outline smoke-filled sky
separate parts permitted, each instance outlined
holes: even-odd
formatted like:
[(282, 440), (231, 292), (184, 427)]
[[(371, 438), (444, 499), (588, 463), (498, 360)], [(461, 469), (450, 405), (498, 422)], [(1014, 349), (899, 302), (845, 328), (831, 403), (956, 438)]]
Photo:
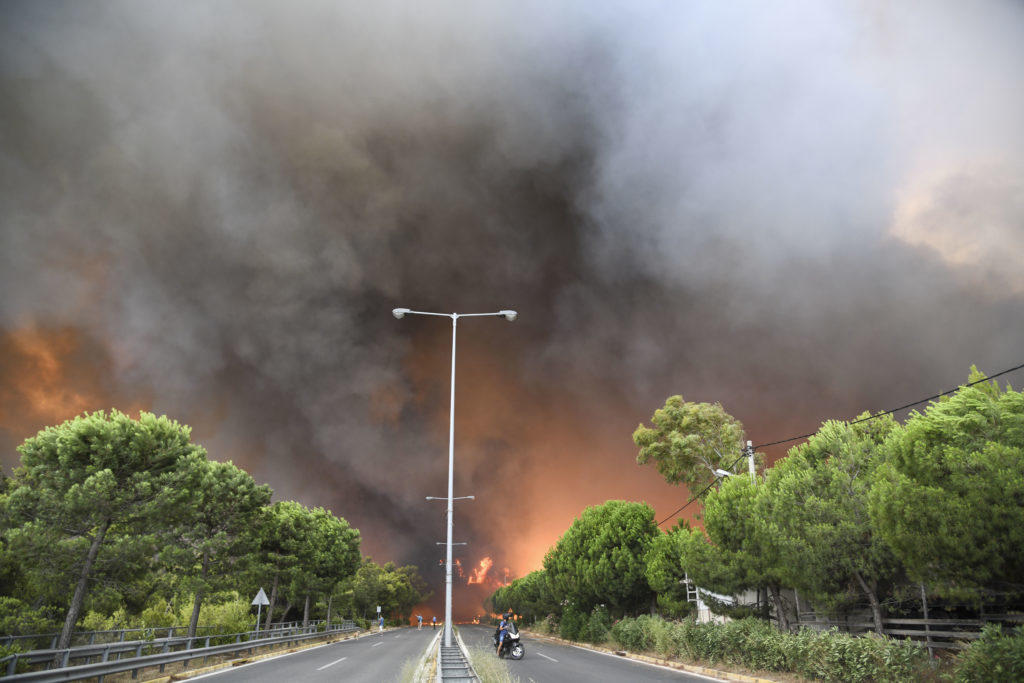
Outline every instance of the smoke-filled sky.
[(961, 383), (972, 363), (991, 373), (1024, 361), (1024, 87), (1024, 6), (1011, 0), (862, 2), (264, 2), (203, 2), (4, 2), (0, 14), (0, 459), (7, 470), (17, 463), (16, 445), (42, 427), (95, 408), (150, 409), (189, 424), (213, 458), (235, 461), (284, 498), (327, 507), (362, 529), (364, 550), (378, 559), (418, 563), (440, 594), (444, 506), (422, 498), (446, 493), (450, 323), (444, 319), (391, 317), (391, 308), (469, 312), (517, 308), (520, 320), (470, 319), (459, 325), (456, 421), (456, 493), (479, 498), (456, 509), (463, 566), (494, 565), (478, 587), (455, 592), (462, 614), (473, 614), (494, 580), (529, 572), (582, 508), (612, 498), (648, 500), (662, 518), (687, 498), (636, 463), (630, 432), (671, 394), (723, 404), (759, 443), (811, 431), (824, 419), (891, 407)]

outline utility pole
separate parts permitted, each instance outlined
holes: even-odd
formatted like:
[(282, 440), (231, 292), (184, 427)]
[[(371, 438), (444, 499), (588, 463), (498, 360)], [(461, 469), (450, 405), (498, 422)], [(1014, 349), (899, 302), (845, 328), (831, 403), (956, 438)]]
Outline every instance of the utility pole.
[(752, 441), (747, 440), (745, 450), (748, 460), (748, 466), (749, 472), (752, 482), (756, 484), (756, 478), (754, 454), (754, 450), (752, 446)]

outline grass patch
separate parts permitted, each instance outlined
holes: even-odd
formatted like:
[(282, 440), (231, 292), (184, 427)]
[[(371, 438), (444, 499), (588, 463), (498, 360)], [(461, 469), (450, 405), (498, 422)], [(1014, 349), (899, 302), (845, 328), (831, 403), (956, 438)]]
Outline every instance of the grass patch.
[(498, 658), (493, 650), (476, 647), (467, 647), (470, 662), (480, 679), (482, 683), (519, 683), (520, 679), (513, 676), (509, 670), (505, 661)]

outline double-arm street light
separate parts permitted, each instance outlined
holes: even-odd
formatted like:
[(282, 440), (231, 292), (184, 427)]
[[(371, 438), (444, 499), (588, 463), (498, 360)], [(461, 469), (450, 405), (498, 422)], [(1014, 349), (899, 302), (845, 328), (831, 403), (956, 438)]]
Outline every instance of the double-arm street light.
[(448, 477), (446, 562), (444, 640), (445, 647), (452, 647), (452, 554), (453, 512), (454, 418), (455, 396), (456, 341), (457, 323), (460, 318), (475, 317), (503, 317), (509, 321), (514, 321), (518, 314), (513, 310), (506, 310), (490, 313), (475, 313), (467, 314), (414, 311), (406, 308), (395, 308), (392, 312), (395, 318), (401, 319), (406, 315), (420, 315), (451, 318), (452, 324), (452, 349), (451, 372)]

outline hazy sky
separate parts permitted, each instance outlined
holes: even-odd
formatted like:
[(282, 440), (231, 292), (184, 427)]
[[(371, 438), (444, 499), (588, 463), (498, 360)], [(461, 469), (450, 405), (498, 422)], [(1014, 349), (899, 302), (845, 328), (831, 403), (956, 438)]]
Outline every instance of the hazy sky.
[[(363, 530), (364, 549), (378, 558), (418, 563), (435, 583), (444, 518), (422, 496), (445, 494), (450, 323), (442, 319), (392, 318), (392, 307), (464, 312), (516, 308), (519, 321), (469, 320), (460, 325), (456, 438), (457, 494), (477, 494), (455, 518), (467, 566), (487, 556), (516, 575), (538, 567), (543, 553), (584, 507), (612, 498), (649, 500), (664, 517), (687, 497), (636, 463), (630, 432), (671, 394), (724, 404), (760, 443), (811, 431), (824, 419), (883, 409), (957, 385), (973, 363), (991, 373), (1024, 361), (1024, 87), (1024, 5), (1018, 2), (478, 2), (4, 2), (0, 15), (0, 461), (13, 467), (18, 443), (41, 427), (93, 408), (151, 409), (192, 425), (213, 458), (235, 460), (282, 497), (328, 507)], [(477, 609), (475, 593), (460, 608)]]

